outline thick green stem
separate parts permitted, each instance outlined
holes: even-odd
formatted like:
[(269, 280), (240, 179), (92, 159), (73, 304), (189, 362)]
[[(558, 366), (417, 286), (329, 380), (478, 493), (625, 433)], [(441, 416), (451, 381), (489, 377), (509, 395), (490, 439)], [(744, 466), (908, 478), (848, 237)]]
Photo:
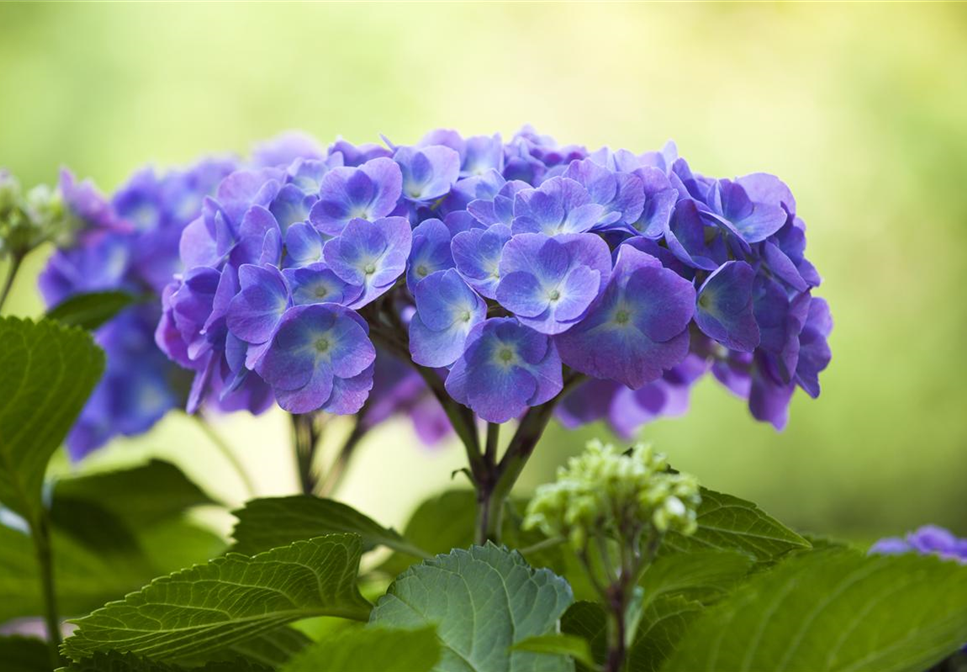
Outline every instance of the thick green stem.
[(209, 440), (230, 464), (244, 486), (249, 499), (257, 495), (257, 487), (238, 457), (222, 436), (218, 434), (205, 418), (200, 415), (197, 414), (190, 416), (195, 420), (199, 427)]
[(14, 253), (11, 256), (9, 265), (7, 270), (7, 274), (0, 289), (0, 308), (1, 310), (10, 292), (15, 278), (23, 260), (23, 254)]
[(316, 418), (313, 413), (306, 414), (291, 414), (293, 427), (295, 456), (301, 489), (304, 495), (312, 495), (316, 489), (318, 478), (314, 465), (316, 450), (322, 432), (316, 427)]
[(626, 605), (622, 595), (616, 592), (606, 604), (607, 628), (607, 650), (603, 672), (623, 672), (627, 652), (625, 643), (626, 639), (626, 620), (625, 615)]
[(34, 544), (40, 574), (41, 588), (44, 607), (44, 616), (48, 637), (48, 643), (51, 663), (54, 669), (59, 668), (61, 663), (59, 651), (61, 640), (60, 621), (57, 610), (52, 553), (51, 549), (48, 514), (43, 508), (37, 515), (31, 526), (31, 534)]

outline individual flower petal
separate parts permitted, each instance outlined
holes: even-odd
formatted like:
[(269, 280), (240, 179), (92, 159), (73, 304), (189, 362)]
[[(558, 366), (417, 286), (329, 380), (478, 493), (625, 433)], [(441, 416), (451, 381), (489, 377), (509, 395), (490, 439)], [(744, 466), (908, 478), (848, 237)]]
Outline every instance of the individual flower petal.
[(393, 159), (399, 166), (402, 172), (402, 194), (404, 198), (416, 202), (428, 202), (445, 195), (457, 180), (460, 172), (460, 155), (451, 148), (439, 144), (418, 149), (402, 147), (395, 152)]
[(555, 177), (546, 181), (539, 188), (522, 190), (515, 197), (513, 228), (513, 233), (543, 233), (550, 236), (571, 233), (582, 233), (590, 230), (601, 219), (605, 208), (592, 202), (587, 190), (576, 181), (561, 177)]
[(752, 295), (755, 272), (749, 264), (739, 261), (731, 261), (725, 263), (710, 275), (699, 289), (695, 319), (698, 326), (704, 333), (730, 349), (745, 352), (752, 352), (760, 341), (759, 329), (754, 317)]
[(407, 269), (407, 285), (412, 293), (418, 283), (435, 272), (452, 268), (454, 264), (451, 252), (451, 231), (443, 222), (437, 219), (429, 219), (420, 223), (412, 232), (412, 246)]
[(813, 298), (809, 303), (809, 309), (805, 324), (799, 336), (799, 354), (796, 370), (796, 380), (799, 384), (811, 397), (815, 398), (819, 396), (820, 388), (818, 377), (819, 373), (827, 368), (831, 360), (832, 355), (827, 340), (832, 330), (833, 324), (832, 319), (827, 302), (820, 298)]
[(309, 218), (313, 225), (323, 233), (330, 235), (339, 235), (351, 219), (358, 218), (373, 221), (388, 215), (394, 210), (402, 188), (402, 174), (399, 167), (393, 160), (385, 158), (375, 158), (356, 168), (336, 168), (328, 172), (321, 181), (318, 200), (309, 212)]
[(320, 234), (312, 225), (305, 223), (296, 223), (289, 227), (285, 234), (286, 266), (291, 267), (300, 267), (321, 261), (323, 252), (323, 240)]
[(663, 371), (680, 363), (687, 353), (689, 340), (687, 328), (694, 311), (695, 291), (690, 282), (662, 267), (657, 259), (628, 246), (621, 246), (614, 271), (604, 293), (592, 306), (587, 316), (571, 329), (555, 338), (564, 364), (594, 377), (615, 380), (635, 389), (661, 376)]
[(515, 320), (507, 318), (493, 318), (480, 323), (468, 335), (465, 352), (454, 364), (446, 380), (446, 389), (455, 400), (469, 407), (480, 417), (489, 422), (501, 423), (521, 415), (528, 407), (542, 404), (556, 396), (563, 388), (561, 361), (553, 344), (547, 337), (519, 324)]
[(512, 237), (511, 231), (508, 227), (498, 224), (486, 229), (472, 229), (455, 235), (451, 243), (451, 251), (457, 270), (471, 286), (483, 296), (491, 299), (495, 298), (495, 293), (500, 277), (499, 268), (503, 247)]
[[(367, 373), (371, 385), (372, 365), (375, 360), (375, 350), (369, 339), (365, 324), (349, 310), (332, 304), (319, 304), (289, 308), (285, 314), (268, 350), (258, 363), (257, 371), (273, 389), (282, 408), (292, 413), (308, 413), (326, 406), (335, 409), (338, 405), (332, 396), (340, 390), (336, 379), (350, 379)], [(365, 383), (365, 379), (348, 384)]]
[(332, 303), (345, 306), (350, 304), (357, 299), (362, 292), (362, 287), (345, 282), (323, 263), (315, 263), (304, 267), (293, 269), (288, 269), (282, 272), (291, 288), (292, 301), (296, 305), (306, 305), (320, 303)]
[(747, 243), (758, 243), (777, 232), (786, 222), (788, 214), (784, 208), (775, 203), (753, 202), (745, 190), (739, 183), (728, 180), (717, 180), (710, 191), (708, 204), (715, 213), (729, 222)]
[(407, 258), (410, 252), (412, 239), (411, 229), (406, 219), (399, 217), (388, 217), (371, 222), (361, 219), (350, 220), (341, 235), (325, 244), (323, 254), (326, 263), (344, 282), (364, 288), (362, 293), (351, 305), (352, 309), (362, 307), (390, 289), (405, 270)]
[(226, 317), (227, 326), (231, 333), (246, 343), (259, 344), (266, 342), (272, 337), (285, 311), (290, 304), (289, 289), (281, 272), (273, 266), (261, 267), (250, 265), (242, 265), (238, 272), (240, 291), (231, 300)]
[(454, 269), (433, 273), (418, 285), (415, 292), (416, 312), (409, 326), (410, 349), (414, 362), (421, 365), (437, 368), (449, 366), (463, 353), (467, 336), (472, 328), (486, 318), (487, 305), (463, 280)]

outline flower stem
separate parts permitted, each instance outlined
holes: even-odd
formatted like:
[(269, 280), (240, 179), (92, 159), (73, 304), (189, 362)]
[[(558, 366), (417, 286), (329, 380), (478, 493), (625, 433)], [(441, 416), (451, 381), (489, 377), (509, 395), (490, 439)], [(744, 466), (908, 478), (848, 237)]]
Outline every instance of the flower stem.
[(367, 431), (357, 415), (352, 431), (343, 445), (338, 455), (317, 487), (316, 492), (321, 497), (329, 497), (336, 491), (346, 472), (356, 448)]
[(0, 307), (1, 309), (9, 295), (15, 278), (23, 260), (23, 254), (12, 253), (6, 276), (0, 289)]
[(295, 459), (298, 471), (300, 485), (303, 495), (313, 495), (317, 486), (318, 478), (314, 465), (316, 451), (322, 431), (316, 425), (316, 416), (310, 412), (306, 414), (290, 414), (293, 426)]
[(214, 428), (210, 425), (206, 418), (198, 414), (190, 415), (196, 422), (201, 430), (215, 447), (230, 464), (245, 487), (247, 498), (254, 498), (257, 493), (257, 488), (251, 477), (238, 457), (222, 436), (216, 432)]
[(33, 540), (40, 573), (41, 588), (44, 607), (44, 617), (48, 636), (47, 640), (49, 649), (50, 659), (54, 669), (60, 667), (61, 663), (59, 648), (61, 641), (60, 620), (58, 615), (54, 582), (53, 562), (50, 541), (49, 521), (46, 509), (41, 509), (31, 524), (31, 535)]

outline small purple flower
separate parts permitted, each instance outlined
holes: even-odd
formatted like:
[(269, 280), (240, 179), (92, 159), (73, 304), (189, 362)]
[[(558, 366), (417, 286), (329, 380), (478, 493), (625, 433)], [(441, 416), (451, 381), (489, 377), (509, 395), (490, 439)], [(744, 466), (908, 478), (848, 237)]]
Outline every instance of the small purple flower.
[(120, 219), (111, 205), (95, 186), (92, 180), (88, 179), (78, 182), (70, 170), (62, 168), (60, 172), (59, 187), (66, 209), (83, 222), (82, 236), (89, 232), (100, 230), (117, 231), (123, 232), (131, 230), (130, 224)]
[(658, 239), (663, 235), (668, 225), (678, 199), (678, 192), (672, 186), (664, 172), (656, 168), (650, 167), (645, 167), (634, 171), (641, 181), (645, 197), (643, 207), (639, 217), (630, 223), (630, 228), (644, 236), (651, 239)]
[(914, 552), (924, 555), (935, 555), (945, 560), (953, 560), (962, 564), (967, 564), (967, 539), (960, 539), (946, 529), (931, 525), (921, 527), (904, 538), (887, 538), (879, 540), (868, 550), (872, 554), (898, 554)]
[(440, 219), (429, 219), (420, 223), (412, 232), (412, 246), (407, 268), (407, 286), (413, 293), (418, 283), (435, 272), (452, 268), (454, 264), (451, 249), (451, 231)]
[(830, 362), (832, 355), (827, 339), (832, 330), (833, 324), (828, 304), (825, 300), (813, 297), (809, 303), (809, 309), (805, 324), (799, 336), (799, 354), (796, 369), (796, 382), (813, 398), (819, 397), (820, 389), (818, 377), (820, 372), (826, 369)]
[(607, 244), (598, 236), (591, 234), (569, 234), (553, 238), (540, 234), (520, 234), (515, 236), (504, 246), (499, 268), (500, 279), (496, 292), (497, 301), (517, 316), (521, 323), (545, 334), (552, 335), (566, 331), (583, 318), (592, 302), (597, 298), (611, 273), (611, 255)]
[(644, 186), (640, 178), (632, 174), (614, 172), (603, 167), (591, 159), (572, 162), (563, 173), (563, 177), (573, 179), (586, 188), (592, 202), (602, 206), (603, 212), (595, 227), (600, 229), (613, 228), (622, 225), (628, 225), (638, 220), (642, 213), (645, 201)]
[(512, 236), (511, 231), (508, 227), (497, 224), (487, 229), (473, 229), (454, 235), (451, 245), (451, 250), (456, 269), (472, 288), (486, 298), (494, 299), (500, 277), (499, 270), (502, 250)]
[(421, 365), (436, 368), (451, 366), (463, 353), (466, 340), (472, 328), (485, 319), (487, 311), (486, 303), (469, 287), (454, 269), (433, 273), (418, 284), (414, 292), (416, 312), (409, 326), (410, 349), (413, 361)]
[(473, 327), (467, 338), (465, 351), (454, 364), (446, 380), (446, 389), (455, 400), (469, 407), (481, 418), (489, 422), (501, 423), (520, 416), (527, 408), (545, 403), (560, 393), (563, 387), (561, 360), (552, 341), (546, 336), (521, 325), (512, 318), (491, 318)]
[(707, 335), (730, 349), (751, 353), (759, 343), (760, 338), (758, 326), (753, 313), (753, 285), (755, 272), (749, 264), (741, 261), (731, 261), (724, 264), (707, 277), (698, 292), (695, 320), (700, 329)]
[(514, 215), (514, 207), (517, 193), (530, 189), (530, 185), (517, 179), (502, 184), (497, 192), (488, 198), (478, 198), (469, 202), (467, 206), (467, 211), (482, 224), (487, 227), (500, 224), (508, 227), (512, 226)]
[(715, 214), (732, 226), (747, 243), (758, 243), (777, 232), (785, 224), (788, 214), (778, 203), (753, 202), (740, 183), (722, 179), (715, 182), (709, 193), (707, 203)]
[(513, 227), (513, 233), (542, 233), (549, 236), (573, 233), (582, 233), (591, 230), (604, 214), (604, 207), (593, 202), (587, 190), (580, 183), (568, 178), (556, 177), (548, 180), (536, 189), (526, 189), (517, 193), (515, 198)]
[(273, 336), (286, 310), (291, 304), (288, 285), (282, 273), (274, 266), (261, 267), (248, 264), (240, 267), (238, 272), (240, 291), (231, 298), (226, 316), (226, 324), (229, 331), (236, 337), (250, 346), (246, 366), (251, 370)]
[(666, 225), (664, 234), (668, 249), (686, 265), (701, 270), (713, 271), (729, 259), (729, 250), (725, 239), (726, 231), (720, 226), (707, 224), (695, 200), (685, 199), (678, 202), (670, 219)]
[(396, 150), (393, 158), (402, 172), (402, 194), (405, 199), (418, 203), (426, 203), (446, 195), (457, 180), (460, 172), (460, 155), (451, 148), (439, 144), (418, 149), (402, 147)]
[(390, 289), (405, 271), (407, 258), (410, 252), (412, 239), (411, 229), (406, 219), (399, 217), (386, 217), (372, 222), (361, 219), (354, 219), (349, 222), (340, 236), (326, 243), (323, 255), (326, 263), (336, 275), (346, 282), (363, 288), (362, 294), (349, 306), (355, 308), (362, 307)]
[(396, 207), (402, 188), (402, 174), (399, 167), (393, 160), (381, 157), (373, 159), (355, 168), (336, 168), (326, 173), (321, 182), (318, 200), (309, 213), (310, 222), (323, 233), (330, 235), (339, 235), (350, 220), (359, 218), (372, 221), (388, 216)]
[(296, 305), (305, 305), (321, 303), (331, 303), (347, 306), (355, 301), (362, 292), (362, 287), (345, 282), (323, 263), (315, 263), (307, 266), (283, 271), (284, 276), (291, 290), (292, 302)]
[(280, 406), (291, 413), (306, 413), (318, 410), (339, 414), (351, 414), (359, 411), (372, 384), (375, 349), (369, 339), (367, 324), (351, 310), (331, 304), (292, 307), (286, 311), (268, 349), (255, 369), (272, 388)]
[(482, 175), (491, 170), (499, 172), (503, 169), (504, 153), (500, 133), (492, 136), (475, 136), (466, 139), (465, 151), (462, 155), (460, 175), (465, 176)]
[(570, 330), (555, 337), (563, 362), (576, 370), (594, 377), (615, 380), (635, 390), (660, 377), (663, 371), (681, 363), (688, 351), (689, 337), (687, 328), (695, 310), (695, 291), (691, 283), (662, 266), (658, 259), (628, 246), (621, 246), (609, 283), (603, 294), (592, 306), (587, 317)]
[(391, 158), (393, 152), (384, 146), (373, 143), (368, 143), (360, 145), (354, 145), (339, 137), (328, 149), (328, 153), (330, 157), (337, 155), (341, 156), (343, 161), (343, 165), (351, 167), (356, 167), (376, 158)]

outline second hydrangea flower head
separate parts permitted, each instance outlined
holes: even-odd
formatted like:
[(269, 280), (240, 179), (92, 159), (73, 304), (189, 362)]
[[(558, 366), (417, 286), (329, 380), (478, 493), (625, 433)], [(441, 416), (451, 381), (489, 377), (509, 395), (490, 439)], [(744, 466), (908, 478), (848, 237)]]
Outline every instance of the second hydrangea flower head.
[(820, 278), (804, 256), (805, 229), (788, 188), (776, 178), (761, 173), (727, 181), (695, 175), (673, 146), (645, 154), (564, 146), (526, 129), (504, 144), (498, 135), (464, 138), (452, 131), (433, 131), (415, 146), (335, 144), (318, 156), (300, 156), (289, 164), (241, 170), (226, 177), (181, 237), (180, 255), (186, 269), (163, 291), (164, 315), (157, 331), (157, 342), (172, 359), (195, 372), (190, 409), (208, 399), (257, 412), (274, 402), (292, 412), (356, 413), (365, 405), (372, 384), (376, 346), (404, 354), (442, 379), (448, 395), (486, 421), (502, 423), (558, 396), (568, 383), (582, 379), (560, 406), (560, 417), (571, 424), (606, 417), (626, 434), (655, 415), (681, 410), (689, 385), (709, 370), (732, 391), (748, 399), (754, 416), (782, 427), (794, 387), (819, 394), (818, 375), (831, 359), (826, 339), (832, 327), (826, 302), (811, 295)]

